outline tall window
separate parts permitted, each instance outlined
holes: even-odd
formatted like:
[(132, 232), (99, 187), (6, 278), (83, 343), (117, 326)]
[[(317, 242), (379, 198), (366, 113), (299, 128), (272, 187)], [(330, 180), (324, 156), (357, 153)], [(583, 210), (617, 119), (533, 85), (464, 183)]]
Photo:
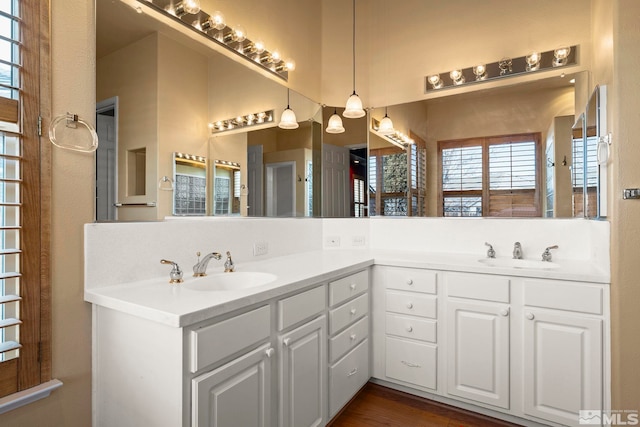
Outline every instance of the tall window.
[(50, 315), (48, 302), (49, 286), (48, 254), (49, 216), (48, 195), (50, 183), (48, 157), (49, 144), (40, 144), (37, 124), (41, 108), (48, 112), (48, 100), (46, 93), (40, 94), (40, 82), (48, 79), (48, 71), (45, 67), (48, 62), (46, 55), (49, 50), (40, 34), (48, 34), (47, 19), (40, 20), (40, 13), (48, 13), (49, 1), (21, 0), (0, 0), (0, 245), (0, 338), (0, 397), (33, 387), (50, 379)]
[(530, 217), (541, 216), (540, 199), (540, 134), (522, 134), (517, 135), (438, 142), (441, 193), (439, 207), (441, 216), (465, 216)]

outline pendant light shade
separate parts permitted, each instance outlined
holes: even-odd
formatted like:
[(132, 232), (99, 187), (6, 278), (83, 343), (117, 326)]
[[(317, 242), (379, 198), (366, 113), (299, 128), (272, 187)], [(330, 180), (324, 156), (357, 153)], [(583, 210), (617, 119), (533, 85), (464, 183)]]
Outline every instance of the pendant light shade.
[(334, 114), (330, 117), (328, 121), (328, 125), (325, 132), (332, 134), (336, 134), (345, 132), (342, 121), (341, 117), (337, 114), (337, 110), (334, 108)]
[(365, 112), (363, 108), (362, 102), (355, 90), (356, 80), (355, 81), (356, 72), (355, 65), (356, 67), (355, 48), (356, 43), (355, 39), (356, 11), (356, 7), (355, 0), (353, 0), (353, 43), (352, 47), (353, 53), (353, 93), (348, 99), (346, 105), (343, 115), (346, 118), (359, 118), (365, 116)]
[(385, 114), (384, 118), (380, 121), (378, 131), (381, 134), (385, 135), (389, 135), (395, 132), (392, 120), (388, 117), (386, 107), (385, 108)]
[(287, 89), (287, 102), (288, 104), (286, 109), (282, 112), (280, 123), (279, 121), (278, 127), (284, 129), (297, 129), (299, 126), (295, 113), (290, 107), (289, 102), (289, 89)]

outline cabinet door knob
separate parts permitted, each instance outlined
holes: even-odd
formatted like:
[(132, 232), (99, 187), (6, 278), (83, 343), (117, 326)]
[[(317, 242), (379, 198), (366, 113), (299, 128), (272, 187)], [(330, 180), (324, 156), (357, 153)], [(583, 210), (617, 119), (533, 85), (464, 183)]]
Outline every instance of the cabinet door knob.
[(411, 326), (407, 326), (406, 329), (407, 332), (411, 332), (413, 331), (413, 327)]
[(275, 351), (273, 348), (268, 348), (265, 352), (266, 356), (269, 358), (270, 358), (274, 355)]
[(283, 345), (286, 347), (288, 347), (290, 343), (290, 338), (285, 338), (283, 341)]
[(355, 315), (357, 311), (356, 308), (352, 308), (350, 311), (350, 313), (351, 315)]
[(509, 315), (509, 309), (504, 309), (500, 310), (500, 312), (501, 317), (502, 316), (506, 316), (505, 317)]
[(356, 340), (357, 335), (355, 333), (350, 335), (350, 340), (352, 341)]
[(406, 284), (411, 286), (412, 284), (413, 286), (413, 280), (411, 279), (407, 279)]
[(533, 313), (529, 312), (527, 313), (526, 314), (526, 318), (530, 320), (533, 320), (535, 317)]
[(355, 283), (350, 285), (350, 289), (353, 291), (354, 289), (355, 291), (357, 286)]
[(406, 304), (406, 306), (408, 309), (412, 309), (413, 308), (413, 304), (410, 302)]

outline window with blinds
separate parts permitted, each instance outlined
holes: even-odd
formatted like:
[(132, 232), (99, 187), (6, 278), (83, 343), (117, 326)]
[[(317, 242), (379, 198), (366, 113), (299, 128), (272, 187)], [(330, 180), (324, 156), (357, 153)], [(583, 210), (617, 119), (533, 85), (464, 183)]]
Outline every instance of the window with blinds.
[(518, 135), (469, 139), (461, 141), (439, 141), (439, 156), (441, 199), (441, 216), (457, 216), (462, 217), (485, 216), (529, 217), (541, 215), (540, 202), (540, 134), (525, 134)]
[(47, 20), (39, 20), (49, 11), (49, 1), (0, 0), (0, 245), (0, 367), (0, 397), (33, 387), (50, 380), (50, 331), (48, 250), (49, 240), (49, 198), (44, 196), (50, 189), (48, 145), (41, 146), (39, 137), (40, 109), (48, 111), (49, 97), (40, 93), (41, 79), (48, 79), (48, 71), (43, 64), (48, 64), (47, 34), (49, 30)]

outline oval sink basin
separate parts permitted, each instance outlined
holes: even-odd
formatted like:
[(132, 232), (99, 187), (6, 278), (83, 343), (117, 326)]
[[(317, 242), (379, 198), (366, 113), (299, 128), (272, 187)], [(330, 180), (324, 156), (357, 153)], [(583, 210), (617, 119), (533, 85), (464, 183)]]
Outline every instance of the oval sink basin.
[(269, 273), (255, 272), (234, 272), (230, 273), (218, 273), (186, 281), (182, 287), (196, 291), (229, 291), (242, 290), (261, 286), (269, 283), (275, 280), (277, 276)]
[(506, 258), (486, 258), (478, 260), (478, 261), (488, 266), (495, 267), (510, 268), (533, 269), (544, 270), (555, 269), (559, 267), (558, 264), (551, 262), (531, 260), (514, 259)]

